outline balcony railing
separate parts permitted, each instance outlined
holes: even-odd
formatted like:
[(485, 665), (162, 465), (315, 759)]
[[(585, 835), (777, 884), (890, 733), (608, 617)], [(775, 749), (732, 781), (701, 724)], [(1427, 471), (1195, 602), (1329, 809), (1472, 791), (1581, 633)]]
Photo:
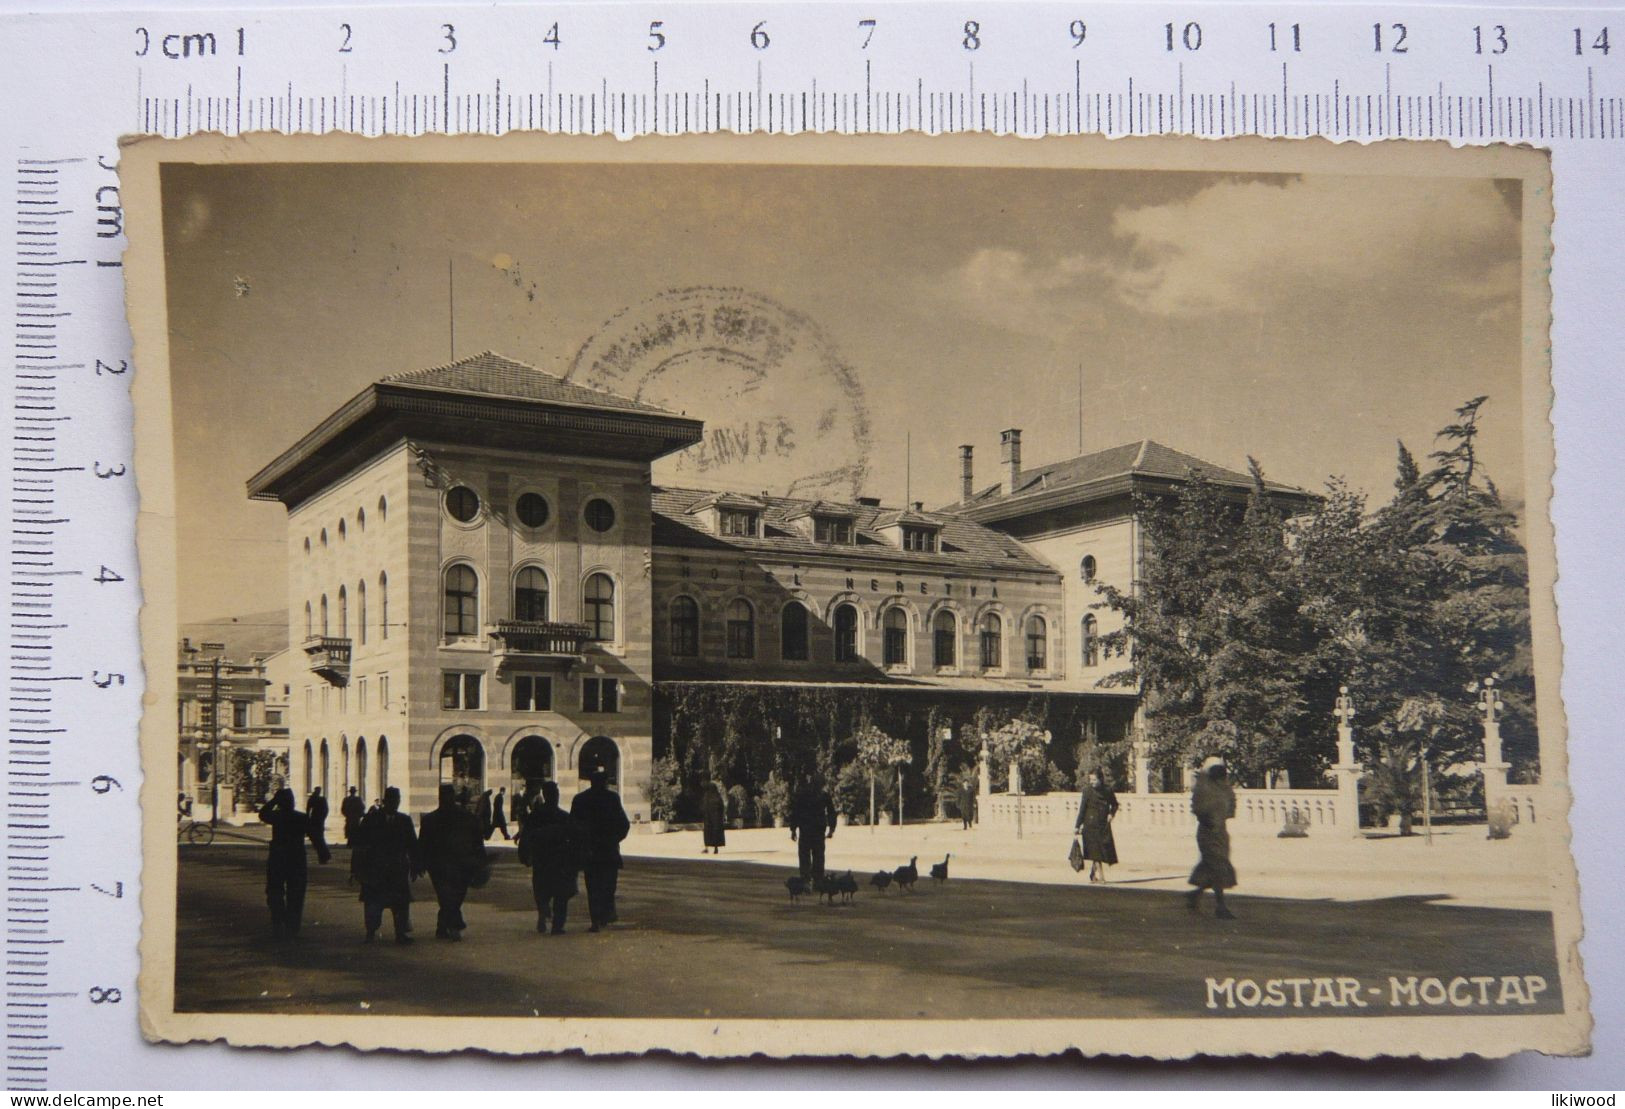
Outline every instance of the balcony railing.
[(350, 670), (351, 654), (351, 640), (346, 637), (316, 636), (306, 640), (303, 645), (307, 658), (308, 669), (336, 685), (347, 685)]
[(572, 663), (581, 661), (590, 632), (586, 625), (543, 621), (501, 620), (490, 627), (489, 634), (495, 643), (499, 661), (505, 663), (557, 660)]

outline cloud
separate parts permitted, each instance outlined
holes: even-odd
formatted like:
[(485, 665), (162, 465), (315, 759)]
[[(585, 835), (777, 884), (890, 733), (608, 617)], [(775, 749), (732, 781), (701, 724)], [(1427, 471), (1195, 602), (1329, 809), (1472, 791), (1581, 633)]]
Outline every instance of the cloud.
[(1514, 310), (1518, 292), (1518, 220), (1490, 181), (1319, 177), (1269, 181), (1222, 180), (1176, 202), (1120, 208), (1111, 219), (1109, 235), (1091, 249), (1048, 256), (1003, 247), (978, 249), (932, 285), (961, 308), (986, 322), (1024, 333), (1055, 335), (1078, 330), (1105, 313), (1126, 306), (1153, 317), (1199, 317), (1231, 312), (1266, 313), (1305, 299), (1397, 297), (1463, 310), (1482, 321)]

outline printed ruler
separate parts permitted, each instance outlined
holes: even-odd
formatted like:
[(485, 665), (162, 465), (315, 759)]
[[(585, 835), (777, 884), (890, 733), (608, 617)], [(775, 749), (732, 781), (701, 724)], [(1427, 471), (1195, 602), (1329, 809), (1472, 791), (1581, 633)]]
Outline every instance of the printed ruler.
[(1036, 3), (706, 4), (667, 2), (588, 6), (157, 10), (7, 18), (4, 122), (14, 230), (7, 281), (13, 338), (6, 447), (10, 541), (6, 792), (6, 1079), (12, 1089), (83, 1086), (121, 1064), (132, 1081), (182, 1080), (142, 1056), (134, 1025), (139, 857), (135, 727), (142, 681), (135, 622), (140, 597), (133, 534), (128, 335), (123, 320), (116, 140), (123, 133), (275, 130), (399, 135), (544, 130), (625, 135), (716, 130), (1142, 135), (1184, 133), (1534, 142), (1557, 150), (1561, 194), (1567, 166), (1589, 183), (1560, 205), (1559, 256), (1569, 227), (1603, 211), (1625, 125), (1625, 11), (1600, 9), (1301, 5)]

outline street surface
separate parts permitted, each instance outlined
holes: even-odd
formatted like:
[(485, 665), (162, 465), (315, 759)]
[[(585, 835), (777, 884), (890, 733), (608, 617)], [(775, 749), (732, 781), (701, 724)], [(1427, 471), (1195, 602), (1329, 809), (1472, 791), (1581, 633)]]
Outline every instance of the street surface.
[[(952, 878), (940, 887), (925, 876), (932, 859), (922, 858), (919, 893), (875, 892), (859, 870), (860, 892), (850, 907), (788, 900), (783, 866), (698, 857), (688, 858), (629, 857), (621, 884), (620, 923), (604, 935), (586, 933), (585, 896), (574, 899), (569, 935), (538, 936), (527, 875), (510, 850), (496, 848), (492, 879), (464, 908), (470, 928), (461, 944), (434, 940), (434, 897), (426, 879), (415, 884), (415, 945), (361, 944), (361, 907), (347, 879), (348, 851), (339, 845), (329, 866), (312, 865), (304, 934), (296, 942), (272, 942), (263, 896), (264, 846), (227, 836), (211, 847), (180, 847), (176, 1007), (182, 1011), (667, 1017), (808, 1018), (1134, 1017), (1208, 1014), (1206, 978), (1356, 977), (1384, 995), (1362, 1014), (1456, 1011), (1387, 1008), (1387, 977), (1541, 975), (1550, 985), (1535, 1007), (1484, 1011), (1554, 1011), (1561, 1006), (1550, 918), (1545, 912), (1455, 906), (1412, 895), (1353, 901), (1235, 896), (1236, 922), (1216, 921), (1210, 899), (1193, 918), (1178, 893), (1132, 882), (1103, 886)], [(866, 829), (843, 829), (831, 844), (831, 863), (856, 850)], [(1348, 1015), (1349, 1009), (1234, 1010), (1234, 1015)], [(632, 852), (656, 840), (675, 848), (689, 833), (628, 839)], [(730, 832), (730, 845), (751, 837)]]

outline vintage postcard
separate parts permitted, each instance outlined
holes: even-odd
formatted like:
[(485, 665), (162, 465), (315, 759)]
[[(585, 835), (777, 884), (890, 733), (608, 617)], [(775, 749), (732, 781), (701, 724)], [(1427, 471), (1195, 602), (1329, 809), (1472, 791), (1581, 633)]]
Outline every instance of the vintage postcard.
[(130, 141), (121, 159), (135, 369), (146, 673), (142, 1018), (152, 1039), (452, 1051), (991, 1057), (1066, 1051), (1159, 1057), (1324, 1052), (1442, 1057), (1589, 1050), (1552, 584), (1548, 156), (1530, 149), (1255, 141), (792, 137), (359, 139), (253, 136)]

